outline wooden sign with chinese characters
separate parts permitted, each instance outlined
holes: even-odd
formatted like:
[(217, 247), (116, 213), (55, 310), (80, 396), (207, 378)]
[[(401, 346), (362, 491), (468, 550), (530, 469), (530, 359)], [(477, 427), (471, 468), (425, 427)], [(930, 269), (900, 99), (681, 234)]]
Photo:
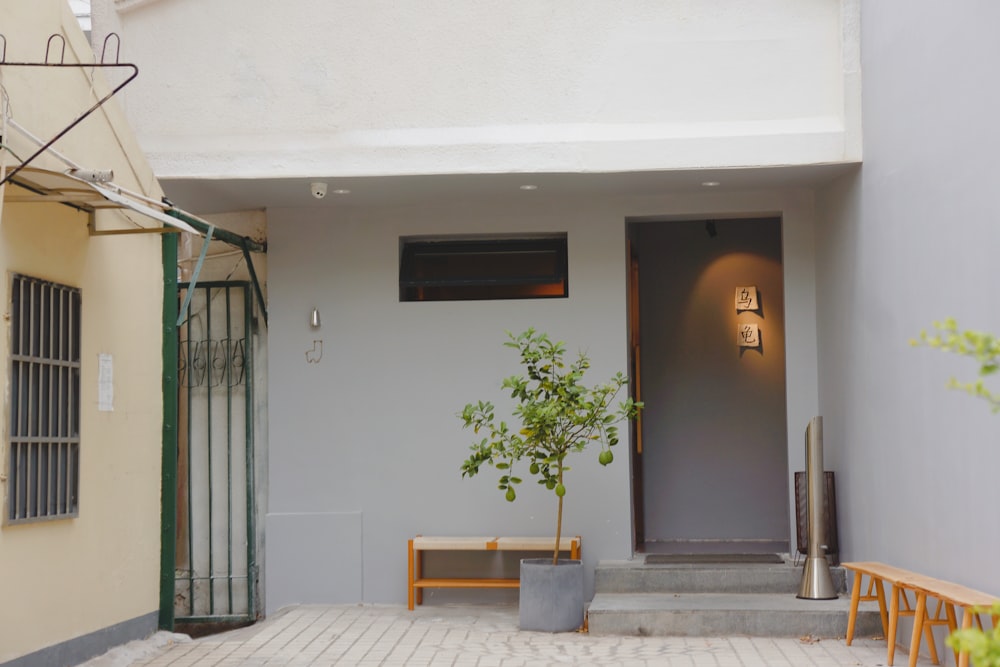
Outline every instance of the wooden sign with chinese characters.
[(743, 286), (736, 288), (735, 302), (736, 312), (749, 311), (758, 311), (758, 295), (756, 286)]
[(760, 337), (758, 324), (752, 323), (742, 323), (738, 325), (738, 343), (740, 347), (749, 347), (754, 348), (760, 346)]

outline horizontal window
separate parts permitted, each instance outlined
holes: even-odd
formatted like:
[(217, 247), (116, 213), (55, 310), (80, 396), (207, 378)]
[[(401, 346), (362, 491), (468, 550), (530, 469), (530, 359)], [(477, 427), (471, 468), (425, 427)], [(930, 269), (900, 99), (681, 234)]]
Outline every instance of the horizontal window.
[(435, 240), (403, 239), (401, 245), (400, 272), (400, 301), (480, 300), (503, 299), (555, 298), (568, 296), (567, 239), (565, 233), (557, 236), (476, 239), (467, 237)]

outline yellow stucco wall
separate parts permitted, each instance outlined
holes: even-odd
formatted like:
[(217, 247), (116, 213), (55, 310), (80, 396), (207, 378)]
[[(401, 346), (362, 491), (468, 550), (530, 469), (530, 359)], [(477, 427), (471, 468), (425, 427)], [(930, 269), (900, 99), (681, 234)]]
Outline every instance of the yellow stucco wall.
[[(85, 216), (61, 205), (6, 205), (0, 229), (0, 280), (6, 313), (11, 270), (82, 288), (80, 505), (78, 518), (1, 527), (0, 533), (0, 661), (155, 611), (158, 601), (161, 392), (159, 238), (155, 236), (88, 238)], [(97, 362), (99, 353), (112, 354), (114, 369), (114, 412), (97, 412)], [(4, 387), (4, 430), (6, 436), (9, 365), (5, 362), (0, 371)], [(6, 361), (9, 350), (9, 328), (3, 327), (0, 352)], [(1, 509), (6, 512), (5, 484)]]
[[(9, 308), (12, 271), (82, 289), (81, 418), (79, 517), (17, 525), (0, 525), (0, 663), (157, 611), (158, 604), (161, 426), (162, 422), (161, 357), (162, 275), (159, 234), (96, 237), (88, 234), (89, 215), (57, 203), (11, 203), (15, 188), (7, 186), (0, 216), (0, 310), (5, 316), (0, 330), (0, 385), (2, 389), (0, 475), (8, 472), (9, 364)], [(48, 139), (85, 110), (105, 91), (91, 92), (87, 70), (31, 70), (3, 66), (0, 79), (9, 96), (14, 119), (37, 135)], [(58, 151), (87, 168), (113, 168), (118, 185), (157, 196), (158, 187), (114, 100), (57, 142)], [(67, 35), (66, 63), (88, 56), (87, 44), (63, 0), (6, 0), (0, 4), (0, 23), (7, 38), (7, 63), (43, 60), (48, 34)], [(114, 411), (98, 411), (98, 354), (112, 355)], [(136, 213), (99, 212), (100, 228), (126, 228), (159, 226)], [(23, 158), (33, 149), (11, 132), (5, 140)], [(46, 154), (32, 165), (62, 171), (65, 165)], [(6, 516), (7, 483), (0, 476), (0, 516)]]

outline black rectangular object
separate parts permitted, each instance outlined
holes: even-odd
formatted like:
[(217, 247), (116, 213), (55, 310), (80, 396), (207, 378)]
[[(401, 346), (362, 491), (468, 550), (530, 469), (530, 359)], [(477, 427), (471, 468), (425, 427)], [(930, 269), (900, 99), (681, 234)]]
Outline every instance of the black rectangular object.
[[(797, 551), (804, 555), (808, 555), (808, 517), (807, 480), (805, 471), (796, 471), (794, 475), (796, 506), (796, 535)], [(839, 554), (835, 488), (835, 477), (833, 471), (824, 471), (825, 482), (823, 515), (826, 531), (827, 554), (832, 555)]]

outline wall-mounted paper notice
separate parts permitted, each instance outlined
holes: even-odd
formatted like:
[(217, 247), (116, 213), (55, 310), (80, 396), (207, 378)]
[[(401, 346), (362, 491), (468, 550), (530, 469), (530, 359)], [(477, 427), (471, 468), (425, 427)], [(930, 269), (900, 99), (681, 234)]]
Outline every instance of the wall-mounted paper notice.
[(98, 380), (98, 410), (108, 412), (113, 411), (113, 402), (114, 398), (113, 385), (113, 364), (112, 355), (101, 353), (99, 357)]

